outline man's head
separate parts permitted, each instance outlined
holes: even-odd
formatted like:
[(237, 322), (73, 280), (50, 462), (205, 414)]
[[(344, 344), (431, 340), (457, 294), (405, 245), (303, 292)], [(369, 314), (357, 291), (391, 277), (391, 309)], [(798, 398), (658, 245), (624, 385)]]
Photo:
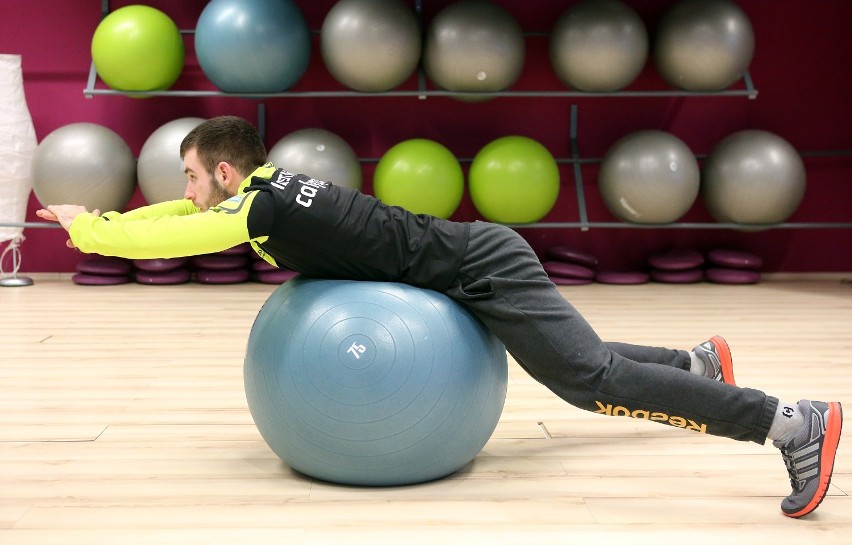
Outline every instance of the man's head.
[(192, 200), (195, 205), (204, 210), (214, 206), (236, 194), (239, 185), (245, 177), (266, 162), (266, 150), (256, 129), (244, 119), (233, 116), (222, 116), (205, 121), (192, 130), (181, 143), (180, 152), (188, 182), (184, 197)]

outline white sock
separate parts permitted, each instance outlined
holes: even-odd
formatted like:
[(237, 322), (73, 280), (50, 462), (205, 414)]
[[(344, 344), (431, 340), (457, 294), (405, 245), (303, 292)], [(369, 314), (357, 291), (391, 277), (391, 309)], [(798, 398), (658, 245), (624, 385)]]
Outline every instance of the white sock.
[(705, 363), (694, 351), (690, 351), (689, 353), (691, 361), (690, 372), (697, 375), (705, 376), (706, 368)]
[(779, 445), (786, 445), (792, 440), (805, 424), (804, 414), (799, 410), (798, 404), (779, 401), (777, 409), (767, 437)]

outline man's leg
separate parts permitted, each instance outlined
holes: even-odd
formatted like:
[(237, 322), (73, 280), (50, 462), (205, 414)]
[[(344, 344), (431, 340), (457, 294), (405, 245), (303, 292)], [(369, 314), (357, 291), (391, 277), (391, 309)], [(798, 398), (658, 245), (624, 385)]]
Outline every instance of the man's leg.
[[(804, 516), (817, 508), (828, 489), (842, 426), (842, 409), (839, 403), (826, 403), (802, 400), (793, 407), (759, 391), (705, 378), (670, 365), (655, 365), (626, 358), (601, 340), (581, 315), (568, 303), (548, 280), (537, 259), (524, 240), (507, 228), (477, 224), (472, 230), (467, 256), (456, 283), (446, 293), (465, 304), (503, 341), (507, 348), (530, 374), (569, 403), (600, 414), (642, 418), (705, 433), (761, 443), (769, 436), (781, 451), (790, 475), (793, 492), (781, 503), (784, 514), (793, 517)], [(790, 425), (795, 416), (802, 416), (802, 425)]]
[(757, 390), (738, 388), (686, 372), (681, 368), (664, 363), (672, 360), (671, 352), (662, 352), (666, 357), (662, 365), (655, 365), (626, 358), (603, 342), (582, 316), (556, 289), (546, 276), (537, 258), (523, 239), (509, 228), (488, 224), (473, 224), (466, 262), (461, 267), (458, 283), (446, 292), (467, 306), (503, 341), (507, 349), (530, 374), (556, 394), (573, 405), (602, 414), (643, 418), (706, 433), (761, 443), (765, 441), (778, 401)]

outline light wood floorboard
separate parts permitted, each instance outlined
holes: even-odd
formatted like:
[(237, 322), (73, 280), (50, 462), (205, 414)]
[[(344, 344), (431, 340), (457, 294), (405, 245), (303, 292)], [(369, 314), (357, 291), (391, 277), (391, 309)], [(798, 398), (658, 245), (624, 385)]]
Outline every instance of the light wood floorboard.
[[(815, 514), (798, 521), (781, 516), (778, 502), (790, 491), (786, 473), (776, 449), (693, 433), (643, 421), (590, 414), (564, 404), (510, 361), (510, 383), (505, 409), (492, 438), (472, 463), (456, 474), (435, 482), (395, 488), (360, 488), (322, 483), (293, 472), (266, 447), (253, 423), (243, 394), (242, 365), (246, 341), (256, 314), (275, 286), (252, 284), (218, 287), (195, 284), (167, 287), (132, 285), (93, 288), (73, 285), (67, 278), (43, 277), (27, 288), (0, 288), (0, 545), (197, 544), (453, 544), (586, 543), (675, 544), (789, 543), (849, 544), (852, 540), (852, 449), (842, 442), (829, 495)], [(838, 277), (770, 279), (754, 286), (687, 285), (589, 286), (560, 289), (607, 340), (688, 348), (714, 334), (724, 334), (733, 349), (738, 383), (793, 402), (803, 397), (852, 402), (852, 285)]]

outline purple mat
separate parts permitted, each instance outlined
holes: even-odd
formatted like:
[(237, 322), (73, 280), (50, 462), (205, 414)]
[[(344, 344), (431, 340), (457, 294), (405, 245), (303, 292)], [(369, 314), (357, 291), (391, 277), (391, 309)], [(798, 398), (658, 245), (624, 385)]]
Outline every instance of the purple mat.
[(708, 253), (708, 259), (714, 264), (724, 268), (745, 269), (759, 269), (763, 264), (762, 258), (756, 255), (747, 252), (725, 249), (714, 249)]
[(276, 269), (276, 270), (257, 273), (253, 278), (258, 282), (266, 284), (280, 284), (296, 276), (299, 274), (291, 270), (281, 269)]
[(564, 277), (549, 275), (549, 278), (551, 282), (556, 285), (570, 285), (574, 286), (579, 285), (587, 285), (593, 283), (593, 279), (589, 278), (578, 278)]
[(708, 280), (714, 283), (723, 284), (754, 284), (759, 282), (761, 277), (759, 272), (751, 270), (720, 268), (710, 268), (705, 273)]
[(154, 272), (146, 271), (138, 271), (135, 275), (135, 279), (137, 283), (151, 285), (169, 285), (182, 284), (189, 281), (191, 277), (191, 273), (185, 269), (177, 269), (171, 270)]
[(188, 263), (188, 258), (180, 257), (182, 258), (144, 259), (133, 260), (133, 265), (139, 270), (151, 272), (163, 272), (178, 269), (184, 266)]
[(249, 254), (251, 251), (251, 247), (249, 243), (244, 243), (222, 251), (217, 253), (217, 255), (240, 256)]
[(83, 274), (92, 275), (125, 276), (131, 272), (132, 268), (130, 261), (121, 258), (104, 256), (92, 256), (84, 259), (77, 264), (76, 271)]
[(679, 284), (694, 283), (701, 282), (704, 278), (704, 272), (700, 269), (674, 270), (660, 270), (656, 269), (651, 271), (650, 276), (655, 282)]
[(547, 249), (548, 256), (554, 260), (582, 265), (589, 267), (595, 267), (598, 263), (598, 259), (593, 255), (565, 246), (555, 246)]
[(247, 269), (219, 270), (211, 270), (203, 269), (197, 271), (195, 277), (196, 281), (203, 284), (231, 284), (242, 283), (248, 281), (250, 274)]
[(648, 263), (653, 267), (660, 270), (684, 270), (697, 268), (703, 264), (705, 260), (702, 254), (696, 251), (690, 250), (673, 250), (667, 252), (651, 255), (648, 259)]
[(647, 273), (636, 271), (604, 271), (596, 274), (595, 277), (596, 282), (607, 284), (626, 285), (646, 284), (649, 280), (649, 276)]
[(193, 257), (192, 261), (195, 266), (200, 269), (211, 270), (232, 270), (246, 267), (248, 260), (247, 256), (233, 255), (209, 254), (211, 255), (201, 255)]
[(590, 279), (594, 278), (594, 271), (587, 267), (580, 265), (567, 263), (556, 261), (547, 261), (541, 264), (548, 275), (566, 278), (571, 278)]
[(253, 271), (260, 272), (276, 271), (280, 269), (269, 263), (261, 259), (262, 260), (252, 260), (251, 267)]
[(130, 277), (126, 275), (102, 275), (82, 273), (79, 273), (72, 276), (72, 280), (75, 284), (82, 285), (94, 286), (115, 285), (130, 283)]

